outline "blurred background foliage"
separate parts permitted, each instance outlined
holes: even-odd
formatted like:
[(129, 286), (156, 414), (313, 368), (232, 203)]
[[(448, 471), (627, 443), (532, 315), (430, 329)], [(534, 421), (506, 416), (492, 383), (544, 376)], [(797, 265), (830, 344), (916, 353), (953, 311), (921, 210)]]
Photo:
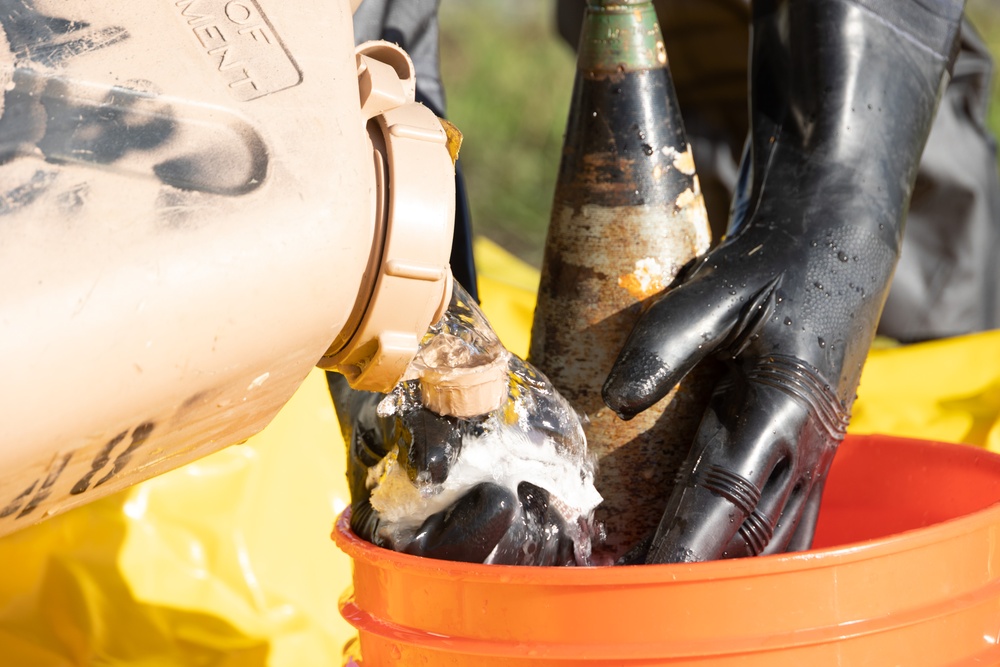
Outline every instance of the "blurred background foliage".
[[(553, 0), (442, 0), (440, 12), (442, 72), (448, 97), (448, 114), (466, 136), (461, 154), (470, 193), (475, 232), (487, 236), (535, 266), (540, 265), (574, 75), (574, 54), (556, 33), (554, 25), (555, 4)], [(1000, 0), (968, 0), (967, 9), (974, 23), (1000, 62)], [(995, 134), (1000, 134), (1000, 81), (995, 72), (990, 123)]]

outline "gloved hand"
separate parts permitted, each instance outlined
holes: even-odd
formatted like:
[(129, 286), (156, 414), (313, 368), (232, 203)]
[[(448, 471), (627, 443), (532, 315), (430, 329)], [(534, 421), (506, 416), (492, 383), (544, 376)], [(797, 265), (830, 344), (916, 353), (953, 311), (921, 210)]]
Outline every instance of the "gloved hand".
[[(593, 485), (593, 470), (578, 417), (543, 375), (521, 360), (503, 351), (503, 397), (499, 405), (484, 414), (462, 418), (438, 414), (424, 406), (421, 394), (426, 389), (417, 378), (403, 381), (388, 395), (351, 390), (343, 376), (328, 373), (329, 384), (348, 448), (348, 478), (352, 500), (351, 531), (378, 546), (421, 556), (478, 563), (542, 565), (590, 564), (591, 541), (597, 532), (589, 518), (600, 497)], [(436, 325), (422, 347), (422, 353), (434, 349), (433, 336), (461, 337), (479, 352), (499, 344), (472, 300), (458, 286), (443, 324)]]
[(606, 382), (603, 393), (607, 404), (626, 420), (656, 402), (701, 361), (713, 356), (725, 360), (726, 370), (709, 403), (689, 455), (645, 558), (646, 562), (688, 562), (809, 548), (825, 476), (847, 425), (858, 382), (899, 253), (904, 219), (919, 162), (955, 42), (963, 3), (957, 1), (882, 3), (852, 0), (755, 1), (751, 74), (751, 131), (727, 238), (651, 305), (630, 336)]

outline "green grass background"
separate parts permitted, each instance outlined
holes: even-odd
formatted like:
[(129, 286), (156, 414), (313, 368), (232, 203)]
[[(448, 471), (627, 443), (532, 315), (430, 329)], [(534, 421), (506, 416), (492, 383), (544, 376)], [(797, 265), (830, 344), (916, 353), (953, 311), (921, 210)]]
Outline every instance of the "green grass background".
[[(475, 231), (492, 239), (536, 267), (540, 265), (574, 74), (574, 58), (570, 48), (557, 37), (554, 26), (554, 3), (550, 0), (443, 0), (440, 8), (442, 73), (446, 88), (449, 116), (466, 137), (461, 153), (469, 189)], [(968, 12), (1000, 63), (1000, 0), (968, 0)], [(990, 126), (1000, 135), (1000, 80), (994, 76)]]

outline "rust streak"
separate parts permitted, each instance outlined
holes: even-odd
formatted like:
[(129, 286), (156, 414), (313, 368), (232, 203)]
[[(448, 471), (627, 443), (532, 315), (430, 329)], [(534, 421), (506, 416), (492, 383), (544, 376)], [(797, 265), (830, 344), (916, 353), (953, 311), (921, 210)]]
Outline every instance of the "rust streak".
[(624, 289), (634, 298), (641, 301), (663, 290), (665, 286), (663, 268), (654, 256), (635, 261), (635, 267), (633, 271), (619, 277), (618, 285)]

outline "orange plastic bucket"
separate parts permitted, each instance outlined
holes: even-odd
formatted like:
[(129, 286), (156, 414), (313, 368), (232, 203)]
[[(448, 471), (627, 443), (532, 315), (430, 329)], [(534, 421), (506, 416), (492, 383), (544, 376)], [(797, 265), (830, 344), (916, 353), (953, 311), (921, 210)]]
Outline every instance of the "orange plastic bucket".
[(814, 550), (798, 554), (694, 564), (593, 568), (543, 568), (474, 565), (417, 558), (377, 548), (353, 536), (343, 515), (334, 534), (336, 543), (353, 558), (354, 585), (341, 600), (342, 615), (358, 629), (363, 667), (400, 664), (445, 666), (596, 665), (887, 666), (1000, 665), (1000, 457), (972, 447), (886, 437), (850, 437), (839, 450), (828, 480)]

